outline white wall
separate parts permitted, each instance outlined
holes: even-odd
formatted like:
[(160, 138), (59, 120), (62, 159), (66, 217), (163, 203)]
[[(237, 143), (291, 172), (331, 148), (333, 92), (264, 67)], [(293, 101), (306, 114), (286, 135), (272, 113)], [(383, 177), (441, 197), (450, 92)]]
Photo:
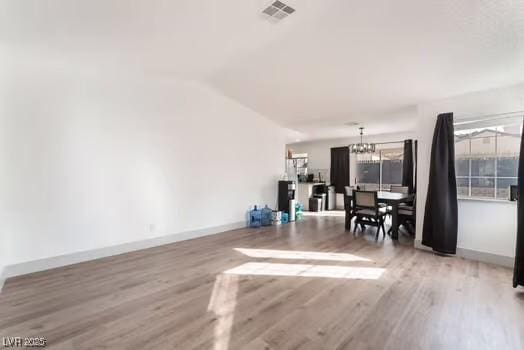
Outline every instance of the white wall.
[(285, 137), (283, 129), (254, 112), (202, 85), (191, 82), (95, 75), (90, 76), (58, 71), (50, 73), (21, 72), (9, 74), (1, 95), (1, 147), (4, 157), (0, 163), (1, 195), (0, 209), (2, 230), (1, 255), (3, 265), (12, 264), (104, 247), (187, 231), (245, 221), (246, 210), (253, 204), (276, 204), (276, 182), (284, 170)]
[(497, 202), (489, 201), (459, 200), (459, 212), (458, 239), (457, 246), (464, 249), (510, 257), (514, 257), (515, 253), (515, 244), (517, 224), (517, 207), (516, 202)]
[[(418, 110), (419, 116), (417, 132), (418, 144), (418, 172), (417, 233), (416, 238), (419, 242), (422, 237), (422, 229), (429, 174), (431, 144), (437, 115), (440, 113), (453, 112), (456, 120), (463, 118), (511, 112), (524, 110), (524, 84), (506, 88), (479, 92), (419, 105)], [(458, 233), (458, 247), (464, 249), (509, 257), (514, 257), (515, 251), (516, 227), (516, 205), (508, 202), (493, 202), (466, 200), (459, 200), (458, 211), (459, 228)]]

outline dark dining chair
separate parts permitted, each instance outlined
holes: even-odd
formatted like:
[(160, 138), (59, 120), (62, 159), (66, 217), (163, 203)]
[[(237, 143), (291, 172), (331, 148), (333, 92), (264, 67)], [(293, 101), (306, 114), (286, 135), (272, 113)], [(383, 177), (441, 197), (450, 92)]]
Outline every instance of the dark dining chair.
[[(403, 186), (391, 185), (390, 190), (390, 192), (406, 194), (409, 194), (409, 187), (405, 186)], [(400, 202), (399, 207), (408, 207), (413, 206), (413, 202), (409, 202), (411, 203), (401, 203)], [(391, 208), (387, 208), (390, 210), (391, 210)]]
[(367, 191), (353, 190), (353, 215), (356, 219), (355, 220), (354, 232), (356, 232), (357, 226), (360, 225), (362, 230), (364, 230), (366, 225), (377, 227), (376, 239), (377, 241), (381, 228), (383, 231), (383, 237), (385, 238), (386, 231), (385, 230), (384, 223), (386, 212), (386, 208), (379, 206), (379, 205), (376, 191)]
[(352, 212), (353, 208), (353, 201), (351, 197), (353, 190), (350, 186), (345, 186), (344, 201), (344, 209), (348, 211)]
[(390, 192), (406, 194), (410, 193), (409, 192), (409, 187), (405, 186), (390, 185)]
[(352, 202), (353, 202), (350, 196), (351, 195), (353, 190), (350, 186), (345, 186), (344, 201), (344, 209), (345, 211), (350, 213), (350, 215), (345, 215), (345, 225), (346, 229), (350, 229), (353, 212), (353, 206)]
[[(404, 226), (410, 235), (412, 235), (415, 233), (416, 219), (416, 197), (413, 202), (409, 205), (399, 206), (398, 211), (398, 226)], [(388, 234), (390, 234), (392, 227), (388, 230)]]
[(380, 190), (380, 186), (377, 184), (359, 184), (359, 189), (365, 191), (378, 191)]

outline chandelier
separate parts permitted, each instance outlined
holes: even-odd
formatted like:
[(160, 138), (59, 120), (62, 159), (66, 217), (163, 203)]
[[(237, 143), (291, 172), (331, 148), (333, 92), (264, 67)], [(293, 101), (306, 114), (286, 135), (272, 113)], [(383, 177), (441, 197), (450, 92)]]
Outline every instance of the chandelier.
[(363, 127), (360, 127), (360, 143), (354, 144), (352, 144), (349, 146), (351, 153), (371, 153), (375, 152), (375, 144), (371, 143), (363, 143)]

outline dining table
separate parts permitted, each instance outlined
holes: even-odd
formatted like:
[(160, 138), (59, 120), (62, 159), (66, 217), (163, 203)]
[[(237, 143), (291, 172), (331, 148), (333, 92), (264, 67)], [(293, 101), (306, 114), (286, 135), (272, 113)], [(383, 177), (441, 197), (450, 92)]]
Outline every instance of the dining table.
[[(377, 191), (377, 199), (379, 203), (383, 203), (391, 207), (392, 226), (391, 229), (391, 238), (398, 241), (398, 212), (399, 204), (404, 203), (409, 203), (414, 200), (415, 194), (398, 193), (394, 192), (384, 191)], [(349, 230), (351, 229), (351, 222), (353, 217), (351, 204), (352, 200), (352, 193), (350, 192), (345, 194), (344, 206), (345, 214), (345, 228)]]

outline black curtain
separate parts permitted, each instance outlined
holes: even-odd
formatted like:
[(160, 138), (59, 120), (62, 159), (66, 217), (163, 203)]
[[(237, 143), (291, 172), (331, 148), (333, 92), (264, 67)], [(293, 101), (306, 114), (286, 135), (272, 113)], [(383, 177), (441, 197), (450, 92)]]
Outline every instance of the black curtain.
[(457, 242), (457, 192), (455, 170), (454, 136), (453, 117), (453, 113), (446, 113), (438, 115), (432, 143), (428, 189), (424, 217), (422, 244), (431, 247), (435, 251), (448, 254), (455, 254)]
[(413, 193), (413, 182), (414, 176), (413, 172), (414, 168), (413, 153), (413, 140), (409, 139), (404, 141), (403, 159), (402, 180), (402, 186), (405, 186), (409, 188), (409, 193)]
[(414, 185), (413, 192), (416, 193), (417, 187), (417, 176), (418, 158), (418, 142), (416, 139), (414, 142), (414, 160), (415, 164), (414, 177)]
[(521, 137), (519, 164), (518, 175), (518, 190), (519, 196), (517, 208), (518, 213), (517, 222), (517, 234), (516, 247), (515, 262), (513, 280), (513, 287), (520, 285), (524, 286), (524, 206), (521, 202), (521, 199), (524, 199), (524, 133)]
[(331, 185), (335, 186), (336, 193), (345, 193), (345, 186), (349, 186), (349, 180), (350, 176), (349, 171), (349, 147), (339, 147), (335, 148), (331, 148), (331, 158), (330, 179)]

